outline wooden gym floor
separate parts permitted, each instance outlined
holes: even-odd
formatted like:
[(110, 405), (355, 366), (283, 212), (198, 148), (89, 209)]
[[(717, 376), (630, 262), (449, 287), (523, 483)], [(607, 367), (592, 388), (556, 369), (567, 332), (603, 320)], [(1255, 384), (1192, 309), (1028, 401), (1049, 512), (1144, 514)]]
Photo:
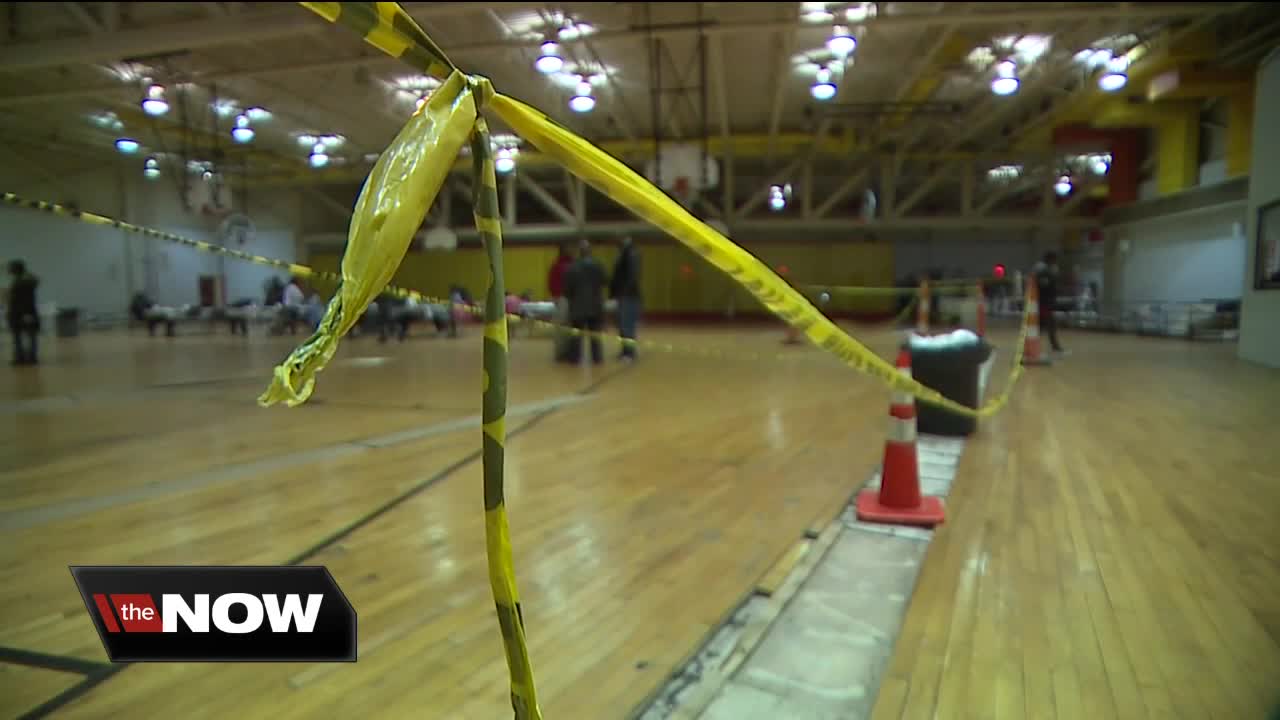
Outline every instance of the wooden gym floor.
[[(36, 664), (104, 663), (103, 650), (67, 570), (67, 564), (326, 564), (359, 612), (361, 661), (354, 665), (133, 665), (78, 693), (57, 717), (508, 718), (505, 664), (486, 580), (479, 457), (480, 338), (474, 326), (459, 340), (347, 341), (307, 407), (259, 409), (254, 402), (290, 339), (92, 335), (45, 346), (45, 368), (0, 371), (0, 714), (16, 717), (81, 684), (81, 675), (18, 664), (23, 650), (43, 654)], [(874, 717), (1261, 718), (1280, 683), (1280, 532), (1270, 516), (1280, 509), (1279, 374), (1239, 363), (1228, 345), (1066, 333), (1073, 355), (1052, 368), (1030, 368), (1011, 405), (970, 441), (950, 499), (948, 523), (932, 542)], [(552, 365), (545, 340), (514, 339), (508, 433), (508, 499), (517, 569), (543, 708), (548, 718), (626, 718), (806, 529), (829, 522), (880, 459), (889, 393), (809, 347), (783, 348), (780, 329), (649, 329), (647, 337), (691, 347), (785, 353), (780, 362), (649, 352), (635, 367), (568, 368)], [(894, 334), (863, 329), (856, 334), (888, 358)], [(995, 392), (1007, 377), (1010, 335), (1000, 335), (1006, 350), (992, 377)]]

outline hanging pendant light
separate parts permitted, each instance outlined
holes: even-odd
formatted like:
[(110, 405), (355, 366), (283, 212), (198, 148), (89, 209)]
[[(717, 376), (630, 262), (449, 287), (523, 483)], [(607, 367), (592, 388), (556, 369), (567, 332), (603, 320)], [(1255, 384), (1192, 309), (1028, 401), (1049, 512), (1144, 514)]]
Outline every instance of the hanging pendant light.
[(327, 155), (324, 143), (317, 143), (314, 147), (309, 159), (310, 165), (314, 168), (320, 168), (326, 166), (329, 161), (329, 156)]
[(1017, 71), (1016, 64), (1010, 60), (1004, 60), (996, 65), (996, 77), (992, 80), (991, 87), (993, 93), (997, 95), (1006, 96), (1017, 92), (1020, 83), (1017, 77)]
[(1107, 62), (1105, 71), (1099, 78), (1099, 88), (1106, 92), (1115, 92), (1123, 88), (1127, 85), (1128, 78), (1126, 73), (1127, 65), (1126, 59), (1122, 56), (1114, 58)]
[(535, 67), (541, 74), (553, 74), (558, 72), (563, 68), (564, 62), (559, 53), (559, 48), (557, 44), (550, 41), (542, 43), (540, 56), (535, 62)]
[(157, 84), (151, 84), (148, 89), (146, 96), (141, 103), (142, 108), (146, 114), (157, 117), (166, 114), (169, 110), (169, 105), (164, 97), (165, 88)]
[(823, 68), (817, 72), (815, 84), (811, 88), (811, 95), (816, 99), (820, 101), (826, 101), (831, 99), (837, 94), (837, 88), (835, 84), (831, 82), (831, 73), (829, 69)]
[(826, 45), (831, 52), (842, 57), (849, 55), (856, 49), (857, 42), (846, 26), (837, 25), (834, 29), (831, 37), (827, 40)]
[(570, 101), (569, 105), (572, 110), (579, 113), (591, 112), (597, 102), (591, 94), (592, 90), (591, 84), (585, 80), (581, 80), (578, 84), (575, 95)]
[(242, 114), (236, 117), (236, 126), (231, 130), (231, 134), (234, 140), (239, 143), (247, 143), (252, 141), (255, 135), (255, 131), (250, 126), (248, 115)]

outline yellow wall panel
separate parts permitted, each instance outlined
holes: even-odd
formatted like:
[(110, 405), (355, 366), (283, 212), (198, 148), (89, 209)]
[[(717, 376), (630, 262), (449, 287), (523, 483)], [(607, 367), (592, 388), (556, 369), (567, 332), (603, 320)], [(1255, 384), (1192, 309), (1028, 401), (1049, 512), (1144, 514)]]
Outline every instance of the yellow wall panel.
[[(641, 244), (643, 268), (642, 285), (648, 312), (725, 313), (731, 305), (737, 313), (763, 312), (763, 308), (748, 292), (693, 251), (676, 243)], [(782, 265), (788, 268), (787, 280), (798, 285), (822, 284), (884, 287), (893, 285), (893, 246), (888, 243), (786, 242), (746, 243), (744, 247), (775, 271)], [(482, 248), (465, 247), (452, 251), (410, 252), (392, 282), (434, 297), (446, 297), (450, 285), (461, 284), (476, 298), (482, 298), (488, 279), (487, 263)], [(557, 252), (553, 246), (507, 247), (504, 252), (504, 275), (508, 290), (517, 294), (529, 290), (536, 300), (547, 297), (546, 276)], [(835, 311), (882, 312), (893, 309), (893, 300), (884, 297), (854, 298), (839, 296), (828, 306)], [(617, 256), (617, 247), (599, 243), (592, 251), (610, 272)], [(336, 271), (340, 262), (339, 254), (314, 254), (310, 263), (318, 269)]]

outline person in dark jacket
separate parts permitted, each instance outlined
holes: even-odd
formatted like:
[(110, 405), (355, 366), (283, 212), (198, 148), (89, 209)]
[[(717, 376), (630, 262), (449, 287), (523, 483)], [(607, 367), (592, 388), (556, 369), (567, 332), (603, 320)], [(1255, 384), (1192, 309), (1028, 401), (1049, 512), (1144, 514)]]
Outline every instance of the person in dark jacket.
[(24, 263), (20, 260), (13, 260), (8, 267), (12, 278), (7, 305), (8, 324), (11, 331), (14, 347), (12, 364), (16, 366), (37, 365), (38, 335), (40, 327), (36, 293), (39, 282), (38, 278), (28, 272)]
[(573, 258), (567, 246), (562, 244), (559, 248), (559, 254), (548, 272), (548, 289), (551, 299), (555, 306), (553, 321), (556, 327), (554, 337), (554, 356), (556, 361), (561, 362), (567, 360), (569, 336), (565, 329), (569, 322), (568, 300), (565, 295), (565, 275), (573, 262)]
[(1057, 334), (1056, 314), (1059, 279), (1059, 271), (1056, 252), (1049, 251), (1043, 257), (1043, 261), (1035, 266), (1034, 273), (1038, 291), (1038, 314), (1041, 337), (1048, 337), (1052, 350), (1058, 353), (1063, 353)]
[[(603, 362), (603, 347), (599, 332), (603, 329), (604, 309), (604, 295), (608, 280), (607, 274), (602, 264), (592, 255), (589, 243), (583, 241), (580, 248), (580, 256), (570, 267), (565, 275), (565, 292), (569, 302), (570, 321), (576, 330), (593, 332), (591, 339), (592, 362), (597, 365)], [(577, 334), (570, 339), (567, 360), (571, 364), (578, 364), (581, 358), (582, 344), (582, 334)]]
[(641, 308), (641, 261), (639, 253), (630, 237), (626, 237), (622, 241), (610, 284), (610, 294), (617, 302), (618, 323), (620, 335), (624, 340), (619, 359), (631, 361), (637, 357), (637, 349), (634, 343), (625, 340), (635, 340)]

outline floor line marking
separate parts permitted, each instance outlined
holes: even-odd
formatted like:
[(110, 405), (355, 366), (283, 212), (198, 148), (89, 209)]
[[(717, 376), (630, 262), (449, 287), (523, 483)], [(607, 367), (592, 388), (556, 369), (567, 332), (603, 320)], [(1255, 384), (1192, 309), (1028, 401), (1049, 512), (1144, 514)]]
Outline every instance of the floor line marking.
[[(351, 534), (420, 492), (445, 479), (452, 473), (482, 457), (482, 450), (477, 450), (462, 461), (453, 465), (402, 494), (289, 561), (287, 564), (299, 564)], [(93, 689), (131, 666), (131, 664), (115, 664), (99, 673), (88, 676), (79, 684), (60, 693), (34, 709), (21, 716), (19, 720), (41, 720), (70, 703), (89, 693)], [(511, 440), (556, 412), (559, 408), (553, 407), (536, 415), (523, 425), (507, 433), (507, 439)], [(584, 396), (592, 394), (607, 382), (627, 372), (628, 367), (617, 371), (605, 374), (575, 394)]]
[[(90, 497), (26, 509), (0, 513), (0, 531), (25, 529), (98, 511), (181, 493), (230, 483), (305, 464), (338, 460), (357, 454), (387, 448), (413, 441), (481, 427), (481, 418), (477, 415), (352, 441), (347, 441), (229, 465), (197, 473), (181, 479), (154, 482), (116, 494)], [(506, 417), (511, 418), (533, 415), (588, 400), (586, 396), (576, 393), (511, 408)]]

